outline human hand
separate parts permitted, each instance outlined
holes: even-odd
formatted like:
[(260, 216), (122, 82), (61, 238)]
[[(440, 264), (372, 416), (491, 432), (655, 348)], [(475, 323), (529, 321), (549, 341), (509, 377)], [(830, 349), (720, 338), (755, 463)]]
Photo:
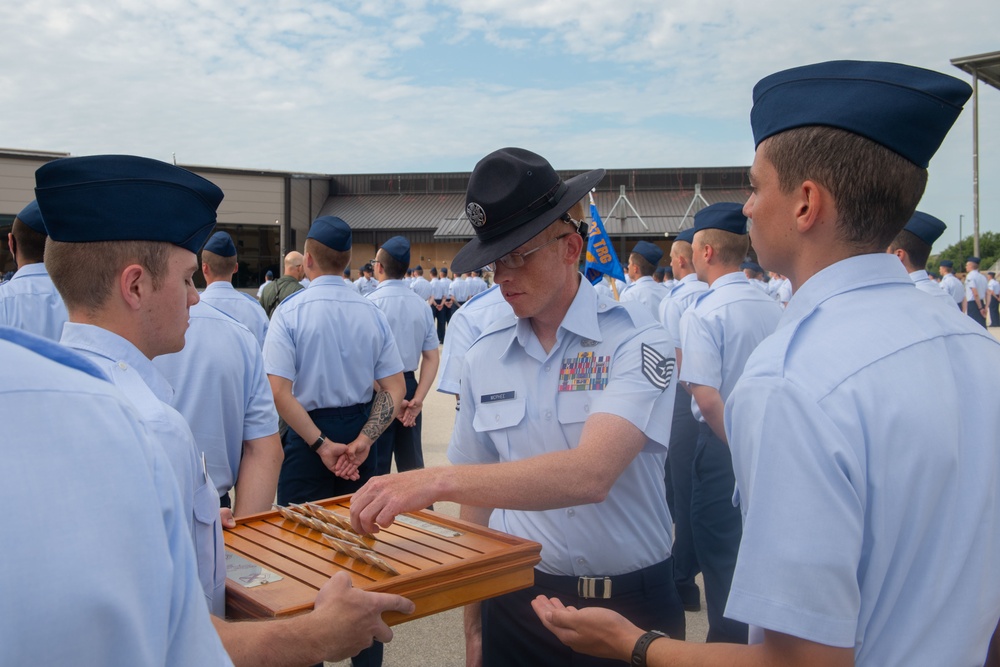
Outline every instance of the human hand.
[(358, 479), (357, 466), (354, 466), (353, 477), (351, 475), (348, 454), (348, 445), (335, 442), (327, 438), (322, 445), (316, 450), (321, 459), (326, 467), (336, 475), (346, 479)]
[(236, 522), (232, 511), (230, 508), (222, 507), (220, 509), (220, 518), (221, 524), (224, 529), (228, 529), (235, 528)]
[(417, 417), (420, 413), (422, 409), (422, 400), (414, 398), (409, 400), (404, 400), (401, 402), (400, 411), (396, 418), (406, 427), (411, 427), (415, 426)]
[(446, 468), (427, 468), (400, 473), (373, 477), (358, 491), (351, 498), (351, 523), (354, 530), (361, 534), (374, 534), (382, 527), (391, 526), (396, 516), (403, 513), (425, 508), (438, 499), (435, 495), (435, 481), (439, 472)]
[(331, 577), (318, 593), (313, 611), (310, 615), (315, 622), (316, 638), (322, 642), (325, 660), (336, 662), (356, 655), (362, 650), (372, 645), (373, 641), (390, 642), (394, 633), (380, 617), (384, 611), (395, 611), (406, 614), (412, 613), (416, 607), (412, 601), (397, 595), (368, 592), (353, 588), (350, 576), (344, 572), (339, 572)]
[(336, 475), (344, 479), (355, 480), (359, 479), (359, 475), (358, 470), (361, 464), (367, 459), (372, 443), (367, 437), (360, 436), (348, 445), (345, 452), (338, 461), (336, 467), (333, 471)]
[(598, 607), (579, 609), (564, 606), (561, 600), (540, 595), (532, 601), (532, 607), (545, 627), (555, 634), (558, 639), (575, 651), (597, 657), (628, 661), (635, 643), (644, 632), (619, 614), (611, 610)]

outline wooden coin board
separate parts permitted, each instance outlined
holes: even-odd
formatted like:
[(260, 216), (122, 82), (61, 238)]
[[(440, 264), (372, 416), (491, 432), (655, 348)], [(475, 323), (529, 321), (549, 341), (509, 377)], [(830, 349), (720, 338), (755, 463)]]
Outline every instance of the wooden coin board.
[[(277, 581), (250, 588), (226, 578), (227, 617), (238, 619), (258, 619), (291, 615), (311, 609), (318, 590), (335, 573), (342, 570), (352, 576), (353, 586), (370, 591), (401, 594), (417, 605), (414, 614), (384, 613), (384, 621), (393, 625), (531, 586), (533, 582), (533, 568), (540, 560), (540, 544), (427, 510), (409, 513), (375, 535), (363, 538), (372, 550), (399, 572), (397, 576), (339, 553), (323, 541), (320, 532), (284, 518), (276, 510), (241, 518), (235, 528), (223, 531), (226, 550), (283, 577)], [(350, 495), (315, 502), (344, 516), (349, 516)]]

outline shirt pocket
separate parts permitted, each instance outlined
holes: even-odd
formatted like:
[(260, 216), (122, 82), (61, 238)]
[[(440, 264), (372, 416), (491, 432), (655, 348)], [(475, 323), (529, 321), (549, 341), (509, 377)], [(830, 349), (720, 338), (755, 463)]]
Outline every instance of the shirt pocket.
[(218, 539), (221, 535), (219, 497), (215, 487), (206, 474), (205, 481), (194, 494), (194, 543), (198, 566), (199, 577), (206, 595), (214, 604), (213, 595), (220, 577), (224, 577), (224, 560), (219, 552)]
[(575, 447), (579, 442), (585, 422), (591, 413), (593, 398), (593, 391), (565, 391), (558, 393), (556, 400), (556, 408), (557, 416), (564, 438), (571, 448)]
[(482, 403), (476, 406), (476, 410), (473, 420), (473, 427), (477, 433), (483, 434), (490, 438), (501, 460), (513, 460), (510, 444), (509, 429), (515, 428), (524, 421), (526, 410), (526, 402), (524, 398), (519, 398), (489, 403)]

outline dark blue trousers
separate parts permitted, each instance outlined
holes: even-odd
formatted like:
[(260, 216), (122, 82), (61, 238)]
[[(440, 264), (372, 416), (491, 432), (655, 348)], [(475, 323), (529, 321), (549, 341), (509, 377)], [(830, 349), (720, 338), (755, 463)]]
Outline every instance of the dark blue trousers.
[[(392, 459), (395, 454), (397, 471), (402, 472), (424, 467), (421, 433), (422, 415), (418, 415), (414, 426), (406, 427), (396, 419), (392, 423), (377, 440), (377, 452), (376, 475), (390, 474)], [(413, 372), (405, 372), (404, 377), (406, 388), (405, 400), (412, 399), (417, 386), (417, 380)]]
[(694, 417), (691, 410), (691, 397), (688, 392), (678, 387), (675, 400), (667, 462), (671, 483), (668, 489), (673, 495), (672, 517), (674, 521), (674, 540), (672, 550), (675, 580), (680, 597), (685, 606), (700, 607), (700, 592), (695, 581), (696, 575), (701, 571), (695, 550), (691, 521), (692, 472), (694, 458), (699, 436), (699, 423)]
[(573, 652), (544, 627), (530, 606), (531, 601), (539, 595), (559, 598), (564, 604), (580, 608), (597, 606), (615, 610), (641, 628), (661, 630), (678, 639), (685, 639), (685, 621), (683, 609), (673, 582), (672, 563), (670, 559), (624, 577), (633, 578), (634, 590), (615, 595), (617, 589), (628, 590), (627, 586), (612, 586), (612, 599), (584, 599), (576, 596), (576, 578), (548, 575), (535, 570), (535, 586), (482, 602), (483, 646), (483, 667), (606, 667), (619, 666), (621, 662), (587, 656)]
[(748, 643), (748, 625), (723, 617), (730, 590), (742, 533), (742, 521), (740, 509), (732, 504), (735, 480), (729, 447), (715, 435), (707, 424), (700, 423), (699, 436), (693, 464), (691, 518), (695, 550), (703, 575), (709, 622), (708, 642)]
[(448, 308), (436, 309), (438, 307), (431, 305), (432, 314), (436, 323), (436, 326), (439, 343), (443, 343), (446, 331), (447, 322), (450, 318), (450, 312)]

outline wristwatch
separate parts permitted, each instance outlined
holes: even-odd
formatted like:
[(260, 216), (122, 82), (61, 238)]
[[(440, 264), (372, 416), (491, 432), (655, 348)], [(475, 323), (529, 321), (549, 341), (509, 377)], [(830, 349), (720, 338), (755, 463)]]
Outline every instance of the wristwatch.
[(647, 650), (650, 644), (657, 639), (662, 638), (669, 638), (669, 635), (661, 631), (653, 630), (645, 633), (638, 639), (633, 649), (631, 660), (629, 664), (633, 667), (646, 667), (646, 656)]
[(327, 439), (325, 435), (321, 433), (318, 439), (312, 444), (310, 446), (311, 451), (316, 452), (322, 445), (326, 439)]

